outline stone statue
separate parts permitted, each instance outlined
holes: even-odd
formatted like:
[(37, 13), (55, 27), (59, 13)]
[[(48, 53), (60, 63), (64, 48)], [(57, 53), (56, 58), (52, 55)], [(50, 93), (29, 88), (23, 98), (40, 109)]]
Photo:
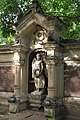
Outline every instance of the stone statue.
[(36, 91), (39, 91), (45, 87), (45, 82), (44, 69), (44, 62), (42, 58), (41, 57), (40, 53), (38, 53), (37, 52), (36, 57), (37, 58), (33, 59), (32, 66), (32, 78), (34, 78), (35, 83)]
[[(47, 89), (46, 84), (45, 70), (46, 64), (44, 63), (46, 63), (45, 59), (46, 55), (46, 53), (42, 51), (36, 51), (38, 52), (34, 52), (36, 53), (36, 56), (37, 57), (33, 58), (32, 65), (32, 78), (34, 79), (35, 83), (35, 87), (36, 89), (35, 90), (30, 93), (32, 94), (29, 94), (30, 106), (32, 106), (34, 108), (35, 106), (35, 109), (39, 110), (39, 107), (40, 109), (43, 105), (44, 100), (46, 96), (46, 87)], [(37, 98), (37, 102), (36, 100)]]

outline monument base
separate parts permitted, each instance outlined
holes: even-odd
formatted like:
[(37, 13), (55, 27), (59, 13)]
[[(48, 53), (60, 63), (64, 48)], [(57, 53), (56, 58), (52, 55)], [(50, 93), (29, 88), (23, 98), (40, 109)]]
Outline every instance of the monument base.
[(15, 113), (25, 110), (27, 107), (27, 100), (26, 95), (18, 95), (20, 96), (15, 96), (17, 100), (14, 102), (9, 102), (9, 112), (14, 113)]
[(34, 92), (30, 92), (32, 93), (28, 95), (29, 99), (29, 104), (31, 109), (33, 109), (37, 110), (43, 106), (44, 98), (45, 100), (46, 94), (42, 91), (32, 91)]
[(46, 98), (44, 101), (44, 114), (45, 116), (53, 118), (55, 120), (62, 120), (62, 111), (61, 113), (62, 109), (61, 111), (62, 107), (62, 99), (58, 98), (55, 97), (54, 99), (50, 98)]

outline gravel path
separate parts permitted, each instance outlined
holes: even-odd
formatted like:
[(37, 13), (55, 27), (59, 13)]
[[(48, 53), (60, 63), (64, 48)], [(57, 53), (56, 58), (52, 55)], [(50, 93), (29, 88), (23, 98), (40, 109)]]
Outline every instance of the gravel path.
[(0, 120), (48, 120), (48, 119), (44, 117), (44, 113), (40, 111), (39, 111), (25, 110), (25, 111), (18, 113), (15, 114), (9, 113), (6, 115), (0, 115)]

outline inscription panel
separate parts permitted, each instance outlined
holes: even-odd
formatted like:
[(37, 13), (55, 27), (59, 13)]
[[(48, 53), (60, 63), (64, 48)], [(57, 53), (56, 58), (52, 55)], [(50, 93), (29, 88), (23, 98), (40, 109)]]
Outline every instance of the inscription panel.
[(14, 92), (14, 68), (11, 66), (3, 66), (5, 67), (0, 67), (0, 92)]

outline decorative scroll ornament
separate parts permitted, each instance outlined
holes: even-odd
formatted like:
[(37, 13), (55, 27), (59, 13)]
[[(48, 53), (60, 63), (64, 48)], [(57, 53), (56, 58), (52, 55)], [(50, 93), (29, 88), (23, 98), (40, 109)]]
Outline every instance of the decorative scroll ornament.
[(37, 31), (35, 35), (36, 39), (36, 43), (43, 44), (41, 43), (46, 43), (48, 38), (48, 34), (47, 34), (46, 30), (39, 30), (41, 31)]

